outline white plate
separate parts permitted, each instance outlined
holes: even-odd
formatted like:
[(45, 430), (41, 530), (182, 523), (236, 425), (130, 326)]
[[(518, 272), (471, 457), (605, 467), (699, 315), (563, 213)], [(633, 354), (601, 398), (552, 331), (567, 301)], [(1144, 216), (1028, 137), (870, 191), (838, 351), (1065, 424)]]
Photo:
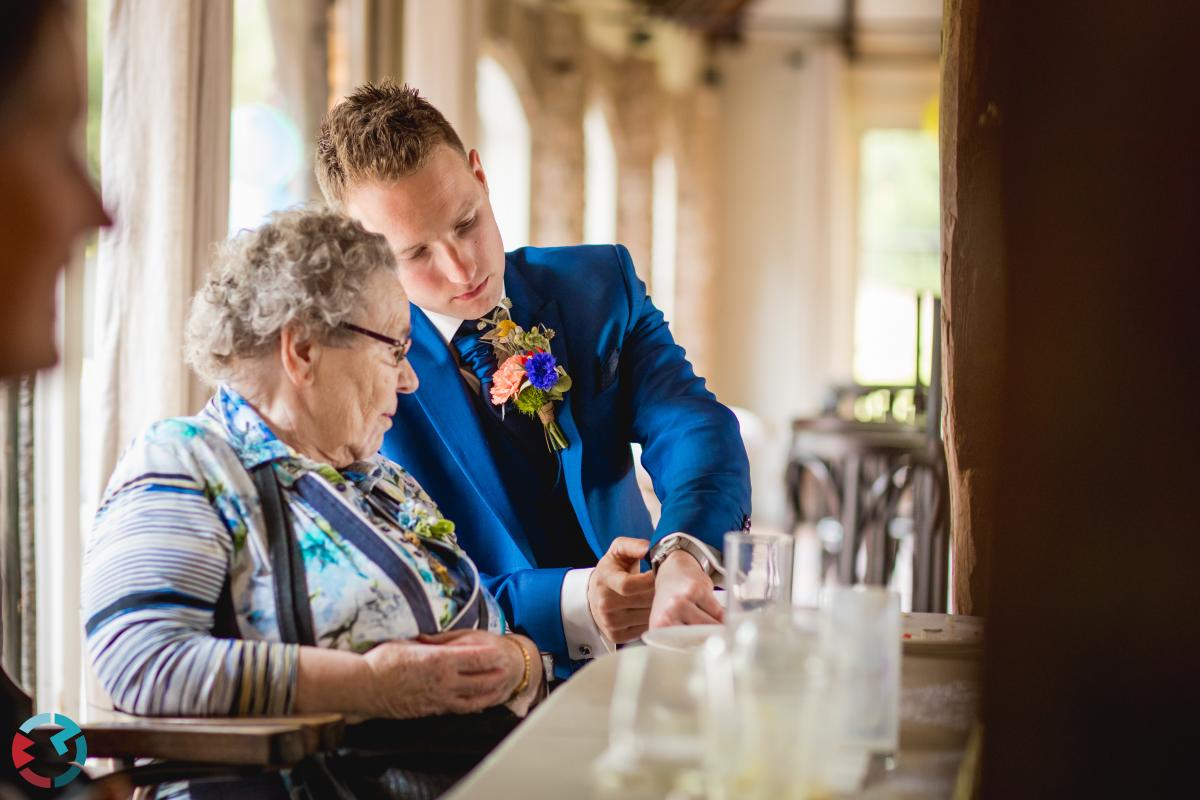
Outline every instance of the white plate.
[(904, 613), (902, 623), (902, 639), (904, 652), (949, 655), (953, 653), (978, 651), (982, 646), (984, 631), (983, 618), (973, 616), (920, 613)]
[(642, 641), (649, 646), (677, 652), (692, 653), (700, 650), (710, 636), (719, 635), (724, 631), (724, 626), (719, 624), (707, 625), (684, 625), (648, 630), (642, 637)]
[[(983, 619), (971, 616), (916, 613), (904, 613), (902, 617), (902, 642), (904, 652), (937, 655), (951, 655), (974, 653), (983, 646)], [(699, 651), (709, 637), (722, 634), (724, 625), (709, 625), (677, 626), (648, 630), (641, 638), (646, 645), (672, 651), (688, 653)]]

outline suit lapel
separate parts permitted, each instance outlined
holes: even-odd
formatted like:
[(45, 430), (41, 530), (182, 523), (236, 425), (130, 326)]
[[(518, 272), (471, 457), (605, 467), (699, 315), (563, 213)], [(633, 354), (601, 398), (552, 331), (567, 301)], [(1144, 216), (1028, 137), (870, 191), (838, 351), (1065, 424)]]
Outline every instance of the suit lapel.
[(447, 344), (423, 312), (415, 306), (411, 306), (413, 345), (409, 357), (420, 381), (416, 399), (465, 477), (483, 501), (496, 515), (530, 562), (536, 562), (504, 488), (494, 456), (485, 445), (486, 440), (470, 395)]
[[(527, 330), (534, 324), (540, 324), (555, 331), (555, 335), (551, 342), (551, 351), (557, 361), (574, 378), (568, 356), (568, 343), (557, 301), (542, 297), (509, 259), (505, 279), (506, 291), (513, 304), (512, 319)], [(606, 548), (599, 547), (590, 517), (582, 484), (583, 444), (573, 417), (573, 390), (567, 392), (562, 403), (556, 403), (556, 419), (568, 442), (568, 447), (560, 453), (570, 501), (580, 522), (582, 530), (595, 552), (603, 552)]]

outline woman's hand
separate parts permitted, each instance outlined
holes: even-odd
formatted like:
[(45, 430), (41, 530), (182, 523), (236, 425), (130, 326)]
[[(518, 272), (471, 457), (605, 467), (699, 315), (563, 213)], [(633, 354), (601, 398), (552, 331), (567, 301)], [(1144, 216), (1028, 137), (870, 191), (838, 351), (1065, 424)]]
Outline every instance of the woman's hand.
[(544, 671), (541, 655), (535, 643), (526, 637), (510, 633), (506, 638), (509, 642), (518, 646), (523, 653), (518, 653), (521, 657), (520, 676), (525, 677), (526, 654), (529, 658), (529, 667), (528, 682), (524, 689), (507, 703), (507, 707), (519, 717), (523, 718), (534, 704), (544, 698)]
[[(520, 716), (536, 698), (542, 682), (542, 661), (533, 642), (522, 636), (503, 636), (474, 630), (448, 632), (408, 641), (384, 642), (363, 655), (316, 647), (300, 647), (294, 713), (338, 712), (355, 719), (374, 717), (406, 718), (449, 713), (471, 713), (505, 703)], [(525, 675), (525, 659), (519, 647), (530, 656), (529, 685), (517, 699), (512, 696)]]
[(373, 695), (375, 716), (402, 718), (448, 713), (471, 713), (505, 702), (516, 683), (512, 677), (514, 657), (519, 657), (512, 646), (496, 635), (474, 631), (444, 640), (397, 641), (380, 644), (363, 656), (371, 675), (371, 686), (365, 688)]
[[(533, 697), (542, 683), (542, 663), (540, 654), (532, 640), (517, 634), (502, 636), (478, 630), (457, 630), (418, 637), (419, 642), (443, 646), (477, 642), (480, 646), (498, 646), (507, 656), (508, 691), (500, 702), (506, 702), (511, 699), (516, 702), (527, 696)], [(526, 654), (529, 660), (529, 672), (528, 681), (519, 698), (512, 697), (525, 677), (526, 667)]]

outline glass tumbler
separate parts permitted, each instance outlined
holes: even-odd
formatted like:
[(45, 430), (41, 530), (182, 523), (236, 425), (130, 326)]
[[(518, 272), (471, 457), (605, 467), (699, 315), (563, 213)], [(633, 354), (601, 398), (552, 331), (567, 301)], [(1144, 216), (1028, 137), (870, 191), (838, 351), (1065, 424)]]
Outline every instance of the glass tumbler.
[(791, 606), (793, 559), (793, 537), (779, 533), (759, 533), (738, 531), (725, 534), (724, 547), (725, 587), (727, 594), (726, 621), (734, 626), (743, 615), (766, 611), (786, 612)]
[(837, 685), (834, 705), (841, 742), (845, 746), (877, 753), (892, 753), (898, 748), (901, 674), (901, 619), (899, 594), (879, 586), (828, 586), (824, 595), (827, 652), (836, 665)]

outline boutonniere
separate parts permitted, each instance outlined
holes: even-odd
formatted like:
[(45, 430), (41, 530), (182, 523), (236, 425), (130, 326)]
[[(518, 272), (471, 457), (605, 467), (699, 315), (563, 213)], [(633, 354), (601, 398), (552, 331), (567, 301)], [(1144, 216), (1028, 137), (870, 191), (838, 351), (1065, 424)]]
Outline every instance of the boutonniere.
[(539, 419), (543, 426), (548, 448), (552, 451), (564, 450), (569, 445), (556, 420), (554, 403), (560, 402), (572, 385), (571, 378), (550, 351), (550, 341), (555, 335), (554, 330), (537, 324), (527, 331), (510, 319), (511, 300), (504, 298), (494, 315), (479, 320), (478, 329), (486, 331), (481, 338), (492, 346), (499, 366), (492, 379), (491, 402), (503, 408), (510, 400), (519, 412)]

